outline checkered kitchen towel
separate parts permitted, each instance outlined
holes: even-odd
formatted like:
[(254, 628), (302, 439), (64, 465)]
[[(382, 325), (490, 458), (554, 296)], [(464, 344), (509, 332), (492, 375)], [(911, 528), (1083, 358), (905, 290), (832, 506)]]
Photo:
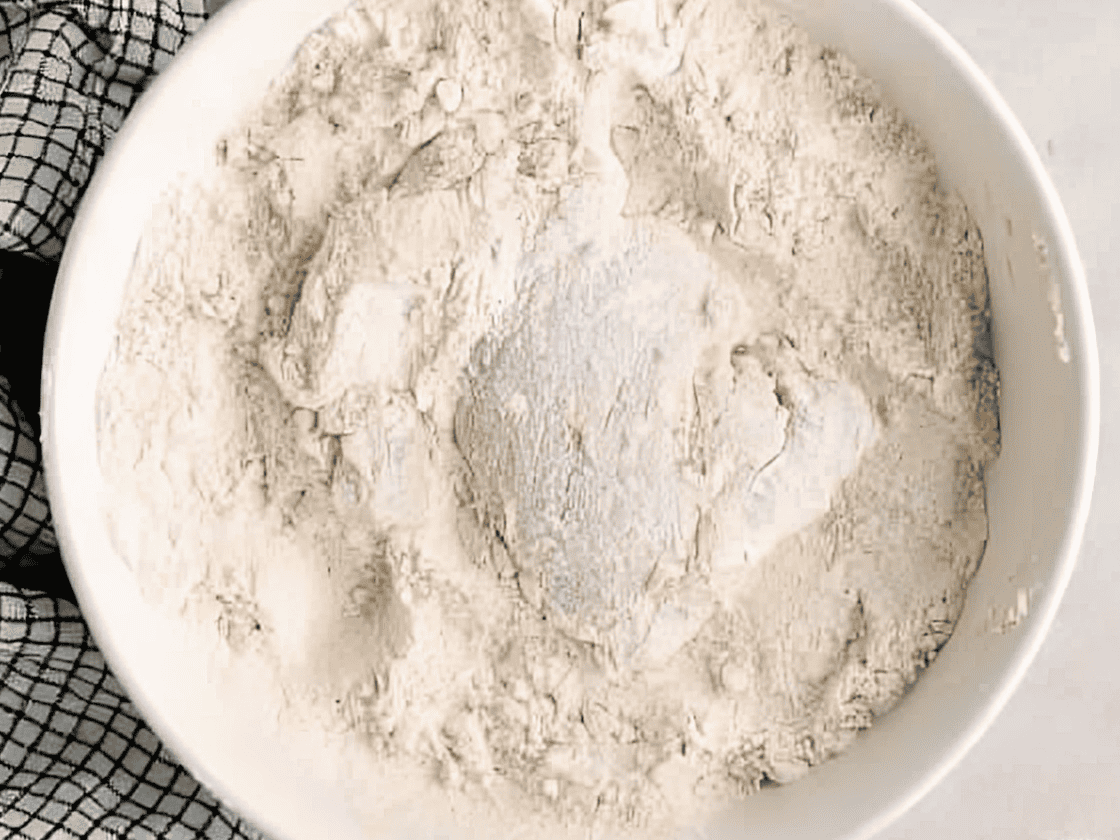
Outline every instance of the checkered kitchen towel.
[(38, 373), (54, 262), (60, 255), (80, 197), (98, 161), (143, 87), (206, 20), (201, 0), (0, 0), (0, 838), (19, 840), (155, 840), (256, 840), (262, 836), (225, 808), (175, 761), (144, 722), (108, 669), (76, 607), (69, 600), (11, 584), (20, 568), (59, 564), (41, 470), (38, 434)]

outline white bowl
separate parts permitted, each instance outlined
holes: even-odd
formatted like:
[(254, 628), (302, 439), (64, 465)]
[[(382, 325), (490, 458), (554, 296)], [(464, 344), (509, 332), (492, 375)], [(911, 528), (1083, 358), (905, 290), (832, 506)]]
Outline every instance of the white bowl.
[[(1099, 380), (1096, 345), (1085, 280), (1067, 218), (1030, 142), (1001, 98), (957, 44), (909, 0), (780, 0), (783, 7), (817, 39), (847, 53), (909, 117), (932, 146), (945, 183), (961, 192), (983, 234), (990, 281), (996, 359), (1001, 375), (1002, 454), (989, 475), (990, 540), (954, 635), (910, 693), (844, 754), (790, 786), (765, 789), (708, 832), (716, 836), (835, 838), (869, 837), (897, 817), (939, 781), (989, 726), (1021, 679), (1047, 632), (1076, 561), (1089, 503), (1098, 446)], [(237, 0), (197, 35), (142, 98), (100, 166), (83, 202), (62, 261), (48, 329), (43, 385), (43, 430), (47, 481), (64, 558), (82, 609), (111, 667), (149, 722), (187, 766), (220, 797), (279, 840), (361, 837), (357, 819), (332, 785), (319, 779), (312, 744), (277, 743), (255, 717), (252, 696), (234, 711), (210, 690), (203, 663), (171, 625), (143, 602), (131, 573), (110, 542), (104, 512), (112, 506), (98, 465), (96, 394), (140, 232), (161, 192), (174, 177), (203, 171), (219, 136), (231, 128), (289, 62), (300, 41), (347, 0)]]

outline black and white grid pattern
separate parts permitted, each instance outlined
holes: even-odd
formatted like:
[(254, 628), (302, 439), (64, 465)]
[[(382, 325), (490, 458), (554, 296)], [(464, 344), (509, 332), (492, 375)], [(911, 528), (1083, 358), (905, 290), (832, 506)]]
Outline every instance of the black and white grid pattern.
[(0, 558), (16, 558), (22, 555), (43, 556), (58, 550), (53, 531), (42, 471), (39, 442), (33, 429), (26, 419), (19, 405), (12, 398), (8, 380), (0, 375)]
[(58, 259), (73, 219), (74, 210), (97, 162), (147, 81), (165, 67), (182, 43), (204, 22), (201, 0), (76, 0), (72, 2), (23, 2), (0, 2), (0, 72), (4, 73), (0, 96), (0, 249), (32, 253), (44, 259)]
[(185, 840), (246, 840), (261, 836), (222, 805), (177, 763), (146, 724), (107, 668), (75, 606), (63, 600), (27, 593), (0, 581), (0, 783), (0, 836), (30, 840), (107, 840), (111, 838)]
[[(206, 19), (202, 0), (0, 0), (0, 838), (15, 840), (259, 840), (263, 836), (223, 806), (176, 761), (142, 719), (106, 665), (73, 601), (57, 552), (43, 480), (39, 446), (37, 388), (47, 310), (54, 271), (78, 203), (92, 173), (138, 95)], [(21, 574), (29, 568), (45, 572), (37, 577)], [(46, 594), (26, 584), (37, 580)]]

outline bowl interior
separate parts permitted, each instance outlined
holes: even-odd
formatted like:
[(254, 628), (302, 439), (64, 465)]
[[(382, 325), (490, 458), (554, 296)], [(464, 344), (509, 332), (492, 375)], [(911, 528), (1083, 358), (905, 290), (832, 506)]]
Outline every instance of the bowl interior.
[[(708, 833), (739, 837), (866, 837), (887, 824), (935, 784), (979, 737), (1013, 691), (1042, 641), (1074, 565), (1087, 510), (1096, 457), (1099, 389), (1096, 348), (1084, 277), (1066, 218), (1033, 148), (997, 94), (955, 44), (908, 0), (847, 0), (843, 3), (783, 0), (779, 3), (818, 40), (844, 50), (914, 122), (935, 151), (944, 183), (960, 192), (981, 229), (989, 270), (996, 356), (1001, 375), (1002, 453), (987, 479), (991, 538), (955, 633), (914, 689), (847, 752), (791, 786), (768, 789), (734, 809)], [(317, 763), (314, 739), (281, 744), (269, 735), (250, 690), (236, 707), (208, 690), (206, 664), (169, 622), (143, 602), (131, 573), (110, 542), (104, 512), (112, 506), (98, 467), (96, 389), (113, 337), (133, 254), (150, 209), (173, 180), (201, 176), (211, 165), (215, 143), (265, 91), (307, 34), (347, 0), (238, 0), (202, 31), (143, 97), (101, 165), (80, 209), (64, 256), (49, 323), (43, 385), (44, 453), (57, 530), (74, 588), (105, 657), (135, 702), (178, 757), (222, 798), (276, 838), (360, 837), (359, 819), (330, 784), (330, 771)]]

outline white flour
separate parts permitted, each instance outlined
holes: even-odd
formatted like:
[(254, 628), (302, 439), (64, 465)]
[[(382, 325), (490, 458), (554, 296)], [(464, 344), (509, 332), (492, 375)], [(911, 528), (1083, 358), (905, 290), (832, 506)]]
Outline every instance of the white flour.
[(115, 351), (101, 380), (101, 460), (119, 500), (112, 531), (151, 599), (179, 612), (231, 668), (264, 673), (284, 727), (322, 727), (350, 743), (355, 768), (392, 768), (393, 784), (369, 782), (368, 813), (435, 800), (518, 824), (653, 830), (773, 781), (787, 783), (836, 753), (894, 704), (949, 636), (986, 541), (983, 471), (998, 450), (997, 381), (989, 350), (986, 274), (979, 235), (959, 199), (937, 190), (934, 162), (916, 134), (843, 57), (817, 46), (777, 14), (751, 3), (576, 3), (545, 10), (509, 0), (390, 7), (370, 0), (311, 38), (259, 111), (222, 146), (214, 182), (186, 188), (159, 211), (139, 251)]

